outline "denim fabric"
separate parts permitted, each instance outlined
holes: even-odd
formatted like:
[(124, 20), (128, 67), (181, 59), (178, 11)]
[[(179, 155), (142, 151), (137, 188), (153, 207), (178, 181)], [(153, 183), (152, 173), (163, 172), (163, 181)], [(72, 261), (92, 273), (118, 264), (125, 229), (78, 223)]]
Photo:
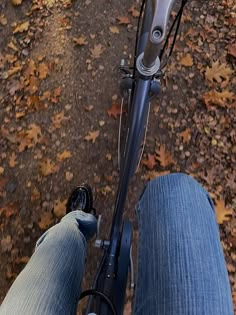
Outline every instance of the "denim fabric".
[[(204, 189), (190, 177), (182, 174), (173, 174), (158, 178), (148, 184), (137, 207), (139, 226), (138, 278), (134, 310), (135, 315), (145, 314), (172, 315), (232, 315), (233, 311), (231, 294), (227, 272), (219, 238), (219, 233), (211, 200)], [(92, 236), (95, 230), (95, 219), (77, 211), (75, 213), (65, 216), (61, 222), (50, 229), (39, 239), (34, 253), (25, 268), (16, 279), (8, 293), (0, 309), (0, 315), (10, 314), (27, 315), (58, 315), (75, 314), (77, 301), (80, 293), (80, 286), (84, 271), (86, 239)]]

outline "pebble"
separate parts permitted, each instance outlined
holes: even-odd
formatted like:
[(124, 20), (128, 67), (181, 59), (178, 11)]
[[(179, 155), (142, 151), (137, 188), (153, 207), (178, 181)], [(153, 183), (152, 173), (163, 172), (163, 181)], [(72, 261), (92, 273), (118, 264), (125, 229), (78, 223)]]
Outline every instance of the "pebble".
[(180, 151), (183, 151), (183, 145), (180, 145), (179, 148)]
[(17, 183), (15, 182), (8, 182), (6, 186), (6, 191), (9, 193), (14, 193), (17, 187)]
[(186, 157), (190, 157), (191, 153), (188, 151), (186, 151), (185, 154)]

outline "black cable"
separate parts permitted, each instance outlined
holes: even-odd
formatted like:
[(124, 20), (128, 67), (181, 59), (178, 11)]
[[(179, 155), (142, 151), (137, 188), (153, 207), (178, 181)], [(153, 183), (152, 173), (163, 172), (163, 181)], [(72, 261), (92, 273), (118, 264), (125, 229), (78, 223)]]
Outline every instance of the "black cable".
[(93, 289), (88, 289), (90, 290), (87, 290), (81, 293), (79, 300), (80, 300), (86, 297), (87, 296), (93, 295), (101, 297), (109, 306), (112, 311), (113, 315), (118, 315), (118, 314), (112, 302), (111, 301), (108, 297), (108, 296), (101, 292)]

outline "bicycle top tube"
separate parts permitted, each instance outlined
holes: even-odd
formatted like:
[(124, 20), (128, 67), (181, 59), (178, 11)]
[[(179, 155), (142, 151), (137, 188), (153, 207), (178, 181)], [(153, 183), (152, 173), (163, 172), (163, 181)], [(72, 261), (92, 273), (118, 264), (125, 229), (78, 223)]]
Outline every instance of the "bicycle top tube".
[(156, 60), (160, 52), (161, 45), (165, 37), (170, 14), (172, 8), (175, 0), (145, 0), (151, 2), (152, 20), (151, 28), (150, 29), (147, 43), (144, 52), (143, 61), (143, 65), (148, 68), (152, 67)]

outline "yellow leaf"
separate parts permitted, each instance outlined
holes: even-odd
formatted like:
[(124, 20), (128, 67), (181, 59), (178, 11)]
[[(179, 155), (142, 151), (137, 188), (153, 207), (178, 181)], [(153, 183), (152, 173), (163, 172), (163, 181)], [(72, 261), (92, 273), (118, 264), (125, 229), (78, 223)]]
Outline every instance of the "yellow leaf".
[(105, 49), (104, 48), (101, 44), (97, 44), (99, 45), (94, 45), (94, 48), (92, 49), (90, 49), (92, 59), (93, 58), (100, 58), (101, 54), (103, 53)]
[(12, 168), (14, 168), (17, 164), (16, 160), (16, 156), (14, 152), (13, 152), (11, 156), (10, 157), (9, 162), (9, 166)]
[(221, 200), (215, 200), (215, 208), (216, 216), (218, 224), (222, 224), (226, 221), (229, 221), (231, 216), (233, 215), (233, 209), (228, 209), (225, 207), (225, 203), (223, 199), (219, 199)]
[(218, 105), (218, 106), (226, 108), (226, 107), (230, 108), (230, 106), (228, 103), (228, 102), (232, 102), (235, 98), (235, 97), (234, 93), (230, 92), (227, 90), (226, 90), (222, 92), (217, 92), (216, 90), (212, 90), (212, 91), (205, 93), (202, 97), (208, 109), (211, 109), (211, 105)]
[(86, 41), (86, 37), (83, 35), (81, 35), (81, 36), (77, 38), (75, 37), (74, 36), (73, 41), (75, 44), (81, 46), (86, 45), (89, 43)]
[(118, 27), (114, 26), (110, 26), (109, 29), (111, 32), (111, 33), (115, 34), (119, 34), (119, 30)]
[(66, 199), (62, 201), (59, 198), (55, 203), (53, 209), (53, 213), (54, 213), (56, 217), (60, 218), (64, 216), (66, 213), (66, 207), (67, 199)]
[(66, 151), (61, 152), (63, 153), (58, 153), (57, 156), (57, 160), (61, 162), (62, 161), (66, 159), (71, 158), (72, 155), (70, 151), (64, 150)]
[(27, 22), (24, 22), (20, 24), (17, 25), (13, 31), (13, 34), (20, 33), (27, 31), (29, 28), (29, 21), (25, 21)]
[(213, 83), (215, 81), (219, 83), (221, 83), (224, 79), (226, 85), (229, 81), (230, 75), (234, 72), (225, 64), (220, 64), (219, 61), (215, 61), (217, 62), (213, 62), (211, 68), (207, 67), (205, 74), (206, 79), (211, 82)]
[(57, 172), (58, 171), (58, 167), (56, 166), (54, 162), (53, 163), (50, 159), (46, 159), (46, 160), (40, 163), (40, 171), (43, 176), (47, 176)]
[(48, 228), (53, 222), (53, 217), (51, 212), (41, 212), (41, 215), (40, 220), (38, 224), (40, 228), (44, 230)]
[(163, 167), (165, 167), (175, 163), (173, 158), (171, 154), (167, 151), (164, 145), (161, 145), (159, 150), (155, 150), (155, 153), (158, 154), (154, 157), (161, 163), (159, 164)]
[(38, 69), (37, 69), (39, 73), (39, 79), (43, 80), (44, 79), (48, 76), (49, 72), (49, 68), (48, 67), (45, 63), (41, 63), (38, 67)]
[(11, 0), (12, 5), (17, 6), (21, 4), (22, 2), (22, 0)]
[(96, 140), (99, 135), (100, 132), (99, 131), (95, 131), (93, 132), (89, 132), (87, 136), (85, 136), (85, 140), (88, 141), (92, 141), (92, 143), (95, 143)]
[(191, 55), (189, 54), (187, 54), (187, 55), (183, 57), (180, 61), (180, 64), (186, 67), (191, 67), (193, 64), (193, 60)]

